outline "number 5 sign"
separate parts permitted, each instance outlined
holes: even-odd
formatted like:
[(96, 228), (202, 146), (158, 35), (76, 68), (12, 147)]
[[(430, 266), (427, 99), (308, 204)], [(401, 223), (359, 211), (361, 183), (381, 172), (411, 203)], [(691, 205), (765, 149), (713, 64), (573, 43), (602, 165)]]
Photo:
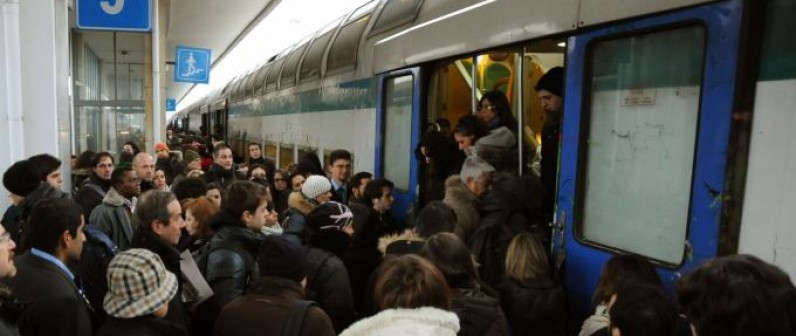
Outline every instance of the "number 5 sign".
[(121, 31), (144, 32), (150, 31), (151, 27), (150, 17), (151, 7), (151, 0), (75, 0), (77, 24), (78, 29), (91, 30), (100, 30)]

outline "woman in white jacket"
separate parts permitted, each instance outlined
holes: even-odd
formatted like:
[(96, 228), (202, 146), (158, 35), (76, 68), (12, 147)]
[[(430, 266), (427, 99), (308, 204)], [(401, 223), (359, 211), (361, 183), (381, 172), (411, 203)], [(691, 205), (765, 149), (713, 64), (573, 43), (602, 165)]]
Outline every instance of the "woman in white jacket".
[(375, 288), (375, 299), (381, 310), (377, 315), (362, 320), (349, 327), (340, 336), (380, 335), (387, 336), (455, 336), (459, 330), (459, 319), (454, 313), (447, 311), (451, 303), (451, 292), (441, 272), (431, 262), (412, 254), (385, 260), (379, 273)]

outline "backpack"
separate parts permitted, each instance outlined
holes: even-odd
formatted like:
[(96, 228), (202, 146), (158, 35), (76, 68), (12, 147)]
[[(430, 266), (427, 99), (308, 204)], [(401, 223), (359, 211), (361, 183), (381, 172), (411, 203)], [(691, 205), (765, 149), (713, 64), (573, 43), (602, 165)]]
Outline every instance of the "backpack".
[(310, 307), (315, 305), (315, 302), (311, 301), (306, 301), (300, 300), (293, 308), (288, 315), (286, 319), (283, 323), (281, 336), (297, 336), (301, 335), (302, 328), (304, 319)]
[(114, 256), (119, 252), (118, 248), (110, 238), (98, 228), (92, 225), (85, 225), (83, 231), (86, 237), (81, 255), (81, 263), (78, 274), (83, 292), (90, 305), (94, 310), (100, 322), (104, 321), (107, 316), (103, 308), (103, 303), (104, 297), (108, 290), (106, 275), (109, 265)]
[(484, 281), (492, 287), (498, 284), (503, 275), (505, 259), (508, 247), (511, 241), (517, 234), (530, 231), (531, 227), (522, 227), (511, 220), (516, 216), (526, 217), (518, 211), (512, 210), (500, 213), (496, 221), (481, 225), (475, 231), (470, 238), (470, 245), (473, 255), (480, 265), (479, 273)]

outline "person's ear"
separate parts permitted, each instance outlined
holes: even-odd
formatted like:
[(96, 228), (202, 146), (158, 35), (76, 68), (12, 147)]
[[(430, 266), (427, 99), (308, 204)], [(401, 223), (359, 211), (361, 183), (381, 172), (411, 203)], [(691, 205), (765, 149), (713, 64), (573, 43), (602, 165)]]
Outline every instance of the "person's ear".
[(62, 248), (67, 249), (68, 249), (70, 245), (75, 238), (76, 237), (73, 237), (69, 231), (70, 230), (65, 230), (62, 234), (60, 238), (60, 244)]
[(156, 235), (160, 235), (160, 232), (161, 234), (165, 225), (159, 220), (153, 220), (151, 223), (151, 229)]
[(251, 212), (247, 210), (245, 210), (241, 215), (241, 221), (245, 224), (247, 224), (252, 220), (253, 216)]

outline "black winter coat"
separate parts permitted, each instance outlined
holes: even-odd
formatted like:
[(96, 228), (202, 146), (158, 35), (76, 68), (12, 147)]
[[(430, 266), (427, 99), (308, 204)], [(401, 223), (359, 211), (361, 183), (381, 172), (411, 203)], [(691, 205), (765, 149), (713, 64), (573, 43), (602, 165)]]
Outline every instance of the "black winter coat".
[(207, 171), (203, 176), (206, 183), (217, 182), (221, 188), (223, 190), (233, 182), (240, 178), (234, 170), (225, 170), (220, 166), (214, 163)]
[(180, 258), (179, 251), (173, 246), (168, 245), (153, 233), (151, 231), (145, 230), (139, 228), (134, 235), (131, 244), (131, 248), (141, 248), (146, 249), (158, 255), (164, 263), (166, 270), (174, 274), (179, 281), (178, 293), (169, 302), (168, 312), (164, 319), (175, 323), (187, 329), (188, 323), (188, 317), (185, 309), (181, 301), (182, 295), (182, 286), (183, 278), (180, 267)]
[(335, 331), (339, 333), (347, 328), (355, 319), (354, 305), (352, 292), (348, 273), (344, 264), (339, 258), (330, 252), (309, 245), (306, 250), (308, 265), (307, 283), (308, 299), (317, 302), (322, 309), (327, 313), (332, 321)]
[(498, 300), (486, 294), (478, 288), (454, 288), (452, 298), (451, 311), (455, 313), (459, 318), (461, 328), (458, 335), (463, 336), (487, 336), (510, 335), (510, 331), (504, 314)]
[(518, 233), (539, 231), (540, 236), (547, 237), (540, 222), (543, 188), (538, 178), (530, 175), (505, 180), (495, 185), (492, 191), (484, 197), (481, 203), (480, 224), (468, 244), (480, 266), (479, 273), (483, 281), (493, 288), (499, 286), (503, 279), (505, 258), (509, 243)]
[(129, 319), (123, 319), (111, 317), (106, 323), (101, 326), (95, 336), (188, 336), (187, 332), (183, 326), (165, 319), (157, 318), (151, 315)]
[(17, 328), (17, 323), (22, 307), (20, 303), (10, 294), (10, 289), (2, 288), (0, 291), (0, 335), (7, 336), (15, 336), (19, 335)]
[(566, 334), (566, 298), (564, 289), (546, 278), (535, 279), (522, 283), (514, 279), (506, 279), (499, 288), (503, 308), (509, 323), (515, 335), (529, 335), (533, 334), (557, 336)]
[[(107, 193), (111, 186), (110, 180), (101, 180), (97, 175), (92, 173), (84, 182), (75, 196), (75, 200), (83, 209), (84, 216), (87, 220), (93, 209), (102, 203), (106, 193)], [(101, 194), (97, 189), (102, 190)]]
[[(212, 227), (221, 227), (209, 244), (211, 250), (207, 256), (207, 266), (199, 265), (200, 269), (205, 269), (205, 278), (213, 290), (216, 302), (222, 307), (235, 298), (242, 295), (246, 291), (250, 278), (254, 275), (255, 265), (254, 261), (264, 236), (258, 232), (254, 232), (238, 223), (236, 223), (240, 220), (221, 212), (214, 220)], [(219, 248), (215, 246), (227, 246), (230, 248)]]

